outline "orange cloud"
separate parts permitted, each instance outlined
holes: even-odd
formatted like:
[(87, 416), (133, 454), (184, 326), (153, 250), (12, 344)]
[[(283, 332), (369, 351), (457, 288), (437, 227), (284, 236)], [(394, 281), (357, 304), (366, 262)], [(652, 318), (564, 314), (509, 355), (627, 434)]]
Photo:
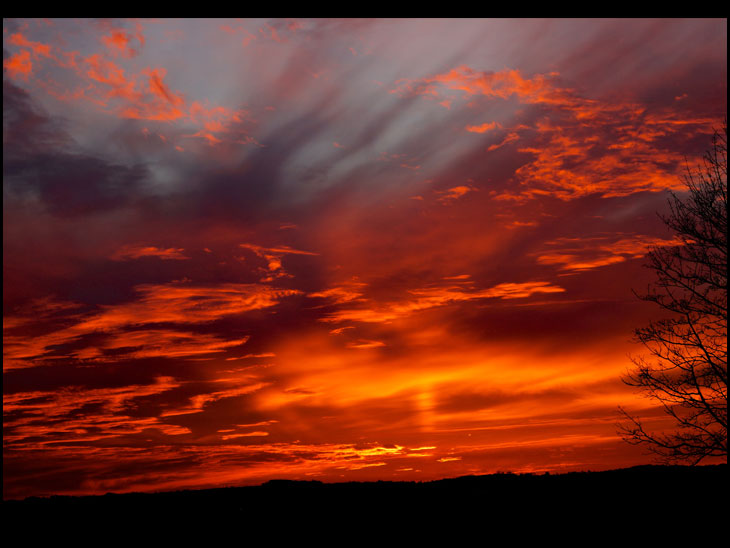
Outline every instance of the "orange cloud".
[(476, 190), (471, 186), (459, 185), (460, 186), (453, 187), (445, 191), (438, 191), (438, 193), (442, 195), (438, 199), (443, 203), (448, 203), (459, 198), (460, 198), (469, 192)]
[(475, 133), (485, 133), (491, 130), (501, 126), (496, 122), (492, 122), (490, 123), (485, 123), (478, 126), (467, 126), (466, 129), (467, 131)]
[(115, 50), (120, 53), (123, 53), (132, 57), (133, 51), (128, 47), (131, 40), (131, 38), (124, 30), (113, 30), (110, 35), (101, 37), (102, 42), (106, 44), (110, 49)]
[(329, 331), (330, 334), (334, 334), (338, 335), (343, 333), (345, 331), (350, 329), (354, 329), (354, 326), (343, 326), (345, 327), (336, 328)]
[(467, 96), (480, 95), (505, 99), (515, 95), (525, 102), (536, 103), (564, 104), (570, 100), (566, 91), (555, 86), (551, 80), (556, 74), (543, 75), (539, 74), (531, 78), (524, 78), (519, 70), (507, 69), (498, 72), (476, 71), (466, 66), (461, 66), (448, 72), (417, 80), (400, 80), (396, 88), (390, 92), (404, 95), (428, 95), (439, 97), (441, 87), (449, 90), (462, 91)]
[(491, 145), (486, 150), (490, 152), (498, 149), (512, 142), (519, 140), (519, 135), (515, 132), (510, 132), (500, 143)]
[[(363, 432), (375, 428), (378, 436), (391, 440), (394, 444), (413, 447), (411, 456), (418, 458), (450, 458), (482, 443), (517, 443), (530, 440), (552, 446), (564, 435), (577, 435), (582, 429), (594, 436), (601, 428), (596, 423), (604, 423), (603, 435), (616, 436), (613, 427), (615, 405), (627, 394), (617, 377), (624, 359), (624, 345), (597, 350), (588, 357), (582, 352), (545, 354), (530, 344), (518, 349), (495, 340), (470, 340), (455, 332), (448, 332), (441, 327), (433, 329), (413, 318), (403, 330), (393, 325), (402, 349), (392, 354), (385, 347), (378, 347), (378, 359), (373, 361), (368, 352), (349, 351), (367, 339), (356, 339), (350, 345), (309, 334), (289, 337), (277, 347), (277, 371), (282, 382), (255, 392), (256, 408), (264, 415), (291, 417), (296, 409), (330, 409), (322, 426), (339, 419)], [(423, 432), (428, 432), (429, 446), (423, 448)], [(467, 442), (463, 437), (467, 432), (472, 436)], [(438, 323), (443, 317), (436, 316), (432, 319)]]
[(712, 121), (707, 119), (682, 119), (678, 112), (645, 113), (643, 109), (630, 103), (600, 104), (585, 100), (580, 104), (563, 112), (565, 118), (556, 123), (544, 121), (537, 124), (539, 145), (521, 148), (520, 152), (534, 154), (534, 159), (517, 169), (516, 174), (524, 189), (521, 194), (528, 197), (551, 195), (563, 200), (569, 200), (592, 194), (599, 194), (604, 197), (618, 197), (644, 191), (661, 191), (680, 188), (682, 184), (680, 175), (685, 159), (680, 153), (664, 149), (662, 141), (672, 134), (686, 139), (689, 135), (711, 133)]
[(566, 264), (562, 267), (562, 269), (579, 271), (584, 270), (590, 270), (598, 267), (605, 266), (622, 262), (626, 260), (624, 256), (617, 255), (606, 256), (584, 261), (577, 261)]
[(514, 221), (506, 225), (506, 228), (511, 229), (519, 228), (524, 227), (534, 227), (539, 225), (536, 221)]
[(359, 349), (370, 349), (382, 347), (387, 346), (382, 341), (362, 340), (350, 342), (346, 344), (346, 348)]
[(166, 74), (166, 70), (163, 68), (158, 69), (146, 69), (143, 73), (149, 75), (149, 89), (152, 94), (166, 101), (176, 107), (182, 106), (184, 104), (184, 100), (181, 96), (174, 93), (164, 84), (163, 80)]
[(111, 257), (114, 260), (124, 260), (137, 259), (143, 257), (157, 257), (163, 260), (186, 260), (190, 258), (183, 255), (184, 249), (180, 248), (169, 248), (165, 249), (152, 246), (146, 246), (129, 244), (124, 246), (115, 252)]
[[(29, 446), (24, 452), (24, 457), (37, 456), (41, 450), (45, 458), (59, 464), (58, 474), (74, 474), (73, 470), (66, 469), (67, 462), (83, 463), (85, 476), (81, 485), (61, 488), (52, 494), (73, 494), (78, 495), (108, 492), (122, 492), (168, 491), (199, 488), (214, 485), (253, 485), (262, 483), (272, 477), (283, 478), (316, 477), (328, 470), (337, 472), (340, 477), (344, 473), (367, 474), (369, 470), (378, 469), (392, 461), (400, 463), (411, 455), (408, 447), (370, 442), (357, 444), (347, 443), (305, 443), (297, 442), (251, 443), (245, 438), (265, 437), (266, 431), (256, 431), (245, 434), (229, 434), (225, 444), (217, 445), (191, 445), (184, 448), (167, 446), (139, 447), (94, 447), (74, 445), (60, 449), (50, 444), (41, 448)], [(118, 468), (121, 458), (129, 470), (124, 475), (109, 473)], [(188, 468), (191, 464), (200, 470), (191, 476)], [(9, 496), (16, 496), (13, 486), (8, 486)], [(165, 474), (160, 476), (159, 467), (165, 467)]]
[(221, 439), (226, 440), (244, 437), (261, 437), (270, 435), (265, 431), (255, 431), (253, 432), (244, 433), (230, 434), (221, 436)]
[[(203, 412), (207, 404), (223, 399), (250, 394), (264, 388), (268, 384), (256, 382), (250, 383), (251, 379), (238, 379), (239, 385), (228, 389), (199, 394), (191, 397), (188, 405), (184, 407), (169, 409), (161, 413), (161, 417), (167, 417), (191, 414)], [(249, 381), (249, 384), (240, 387), (241, 382)], [(232, 437), (241, 437), (240, 436), (230, 436)], [(249, 433), (244, 435), (253, 435)], [(262, 435), (268, 435), (267, 433)]]
[(278, 303), (280, 298), (301, 293), (300, 291), (288, 289), (277, 289), (266, 285), (228, 283), (208, 286), (180, 284), (157, 285), (149, 284), (137, 286), (138, 300), (116, 306), (104, 307), (102, 312), (81, 323), (78, 329), (112, 329), (120, 326), (167, 322), (187, 324), (213, 321), (223, 316), (271, 307)]
[(191, 122), (203, 128), (198, 132), (187, 136), (205, 139), (212, 145), (228, 142), (239, 144), (257, 144), (256, 140), (247, 134), (243, 124), (249, 121), (249, 112), (242, 109), (230, 109), (220, 105), (210, 106), (207, 101), (193, 101), (190, 105), (188, 114)]
[(132, 42), (136, 39), (140, 47), (144, 46), (145, 40), (144, 36), (141, 31), (141, 25), (137, 24), (136, 27), (137, 32), (134, 35), (124, 29), (110, 29), (109, 34), (101, 37), (101, 41), (111, 50), (114, 55), (121, 55), (130, 58), (139, 54), (139, 51), (131, 46)]
[(100, 54), (95, 54), (88, 57), (84, 60), (89, 67), (86, 75), (93, 80), (101, 83), (108, 84), (115, 87), (125, 87), (127, 83), (124, 77), (124, 70), (119, 67), (112, 62), (105, 59)]
[(124, 69), (109, 61), (99, 54), (94, 54), (84, 60), (89, 69), (85, 72), (87, 77), (94, 81), (110, 87), (105, 94), (106, 99), (116, 98), (120, 98), (133, 103), (139, 102), (142, 98), (142, 94), (134, 90), (136, 83), (132, 80), (127, 80), (124, 75)]
[(443, 279), (448, 280), (461, 280), (465, 281), (469, 279), (471, 276), (467, 274), (461, 274), (463, 275), (448, 276), (443, 278)]
[(193, 134), (187, 135), (185, 137), (194, 137), (201, 138), (207, 141), (210, 145), (214, 145), (218, 144), (223, 141), (211, 133), (207, 132), (201, 130)]
[(676, 237), (669, 240), (641, 235), (637, 235), (630, 237), (620, 239), (610, 244), (601, 245), (600, 249), (617, 254), (629, 255), (633, 258), (640, 258), (646, 255), (652, 248), (659, 247), (668, 247), (682, 245), (684, 243), (680, 238)]
[(268, 253), (280, 255), (285, 254), (289, 254), (306, 255), (317, 256), (318, 253), (294, 249), (288, 246), (271, 247), (271, 248), (250, 244), (239, 244), (239, 247), (249, 249), (262, 256), (264, 256)]
[[(681, 154), (667, 150), (662, 140), (672, 135), (712, 134), (714, 120), (702, 118), (684, 118), (680, 112), (669, 110), (648, 113), (640, 105), (629, 102), (606, 102), (580, 97), (574, 90), (560, 87), (553, 73), (525, 78), (518, 70), (508, 69), (498, 72), (483, 72), (463, 66), (444, 73), (416, 80), (400, 80), (391, 92), (406, 96), (420, 95), (438, 100), (451, 91), (462, 92), (462, 99), (484, 98), (490, 100), (505, 100), (515, 97), (522, 103), (540, 105), (551, 114), (536, 124), (537, 138), (535, 145), (522, 147), (519, 152), (532, 154), (534, 158), (517, 169), (516, 176), (522, 187), (518, 194), (502, 193), (497, 199), (526, 199), (549, 195), (566, 201), (592, 194), (608, 197), (626, 196), (638, 192), (681, 188), (682, 184), (679, 175), (685, 164)], [(487, 151), (493, 151), (520, 138), (513, 130), (499, 143), (490, 146)], [(467, 131), (483, 133), (496, 127), (493, 122), (477, 126), (468, 126)]]
[(153, 385), (131, 385), (115, 388), (83, 390), (72, 388), (60, 391), (48, 392), (41, 391), (25, 392), (20, 392), (4, 395), (3, 400), (3, 407), (6, 412), (32, 408), (40, 410), (51, 416), (60, 416), (68, 414), (72, 411), (89, 403), (96, 402), (103, 402), (106, 410), (113, 412), (123, 410), (128, 400), (139, 397), (163, 393), (181, 385), (173, 377), (158, 377)]
[[(154, 428), (168, 435), (178, 435), (191, 433), (189, 429), (175, 425), (164, 424), (155, 417), (137, 418), (129, 415), (130, 404), (136, 399), (160, 395), (181, 385), (173, 377), (158, 377), (153, 385), (129, 385), (117, 388), (94, 389), (74, 387), (48, 392), (44, 391), (20, 392), (3, 396), (3, 413), (20, 412), (17, 418), (6, 420), (7, 431), (3, 440), (10, 446), (21, 444), (27, 447), (51, 445), (60, 442), (88, 443), (125, 434), (137, 434), (148, 428)], [(83, 408), (96, 408), (95, 412), (79, 413)], [(41, 416), (45, 418), (42, 423), (36, 419)]]
[(554, 264), (567, 264), (571, 262), (576, 260), (577, 255), (573, 254), (555, 253), (540, 255), (537, 259), (538, 264), (545, 264), (549, 265)]
[(29, 41), (25, 36), (20, 33), (15, 33), (10, 36), (8, 43), (18, 46), (29, 48), (32, 50), (35, 55), (39, 55), (50, 58), (52, 57), (50, 45), (37, 42)]
[(113, 360), (112, 355), (118, 354), (123, 360), (156, 357), (187, 357), (204, 355), (223, 352), (231, 348), (245, 344), (249, 337), (230, 340), (218, 337), (213, 335), (166, 329), (144, 329), (146, 330), (116, 332), (106, 340), (94, 346), (75, 352), (78, 358), (84, 360), (104, 359)]
[[(257, 143), (242, 126), (247, 114), (244, 110), (233, 110), (220, 106), (208, 106), (207, 102), (193, 101), (188, 107), (185, 97), (180, 91), (174, 90), (164, 81), (168, 74), (165, 68), (145, 68), (139, 73), (129, 72), (125, 67), (111, 60), (103, 53), (94, 53), (78, 62), (79, 52), (58, 51), (58, 56), (53, 54), (50, 45), (28, 40), (22, 33), (15, 33), (8, 39), (9, 43), (26, 49), (12, 55), (4, 61), (4, 67), (11, 77), (29, 78), (33, 71), (33, 62), (30, 56), (48, 58), (60, 67), (71, 70), (69, 74), (79, 80), (71, 89), (65, 89), (59, 81), (51, 80), (37, 81), (53, 97), (65, 101), (83, 99), (100, 106), (106, 111), (123, 118), (169, 122), (178, 121), (190, 124), (197, 129), (183, 136), (203, 139), (213, 146), (223, 143), (248, 144)], [(129, 58), (136, 56), (139, 51), (131, 46), (134, 41), (141, 47), (146, 43), (138, 23), (136, 32), (122, 29), (110, 29), (101, 39), (115, 57)], [(174, 147), (181, 150), (178, 144), (170, 143)]]
[(608, 236), (581, 239), (577, 238), (563, 238), (547, 243), (556, 251), (548, 253), (540, 254), (537, 258), (538, 264), (553, 265), (560, 265), (561, 270), (583, 271), (626, 261), (629, 258), (640, 258), (645, 256), (648, 251), (654, 247), (661, 247), (681, 245), (681, 241), (676, 238), (669, 240), (641, 235), (634, 235), (629, 237), (621, 238), (613, 242), (606, 242)]
[(32, 72), (32, 64), (29, 51), (25, 50), (12, 55), (3, 61), (3, 66), (12, 78), (20, 77), (27, 78)]
[(239, 247), (253, 251), (258, 256), (264, 258), (267, 262), (268, 271), (264, 270), (265, 276), (267, 276), (260, 281), (269, 282), (278, 277), (289, 277), (291, 276), (282, 269), (282, 255), (288, 254), (301, 255), (308, 255), (315, 256), (319, 254), (315, 253), (293, 249), (287, 246), (268, 248), (251, 244), (239, 244)]
[(496, 298), (507, 299), (526, 298), (538, 293), (554, 293), (565, 292), (563, 288), (547, 282), (528, 282), (524, 283), (504, 283), (485, 290), (471, 290), (461, 286), (450, 286), (434, 287), (408, 291), (417, 298), (381, 304), (373, 303), (368, 307), (339, 310), (326, 315), (319, 321), (332, 322), (353, 321), (369, 323), (390, 322), (416, 312), (453, 303), (478, 299)]
[(308, 297), (313, 298), (325, 298), (330, 299), (337, 304), (356, 300), (362, 297), (362, 289), (367, 285), (363, 283), (355, 281), (350, 281), (348, 283), (321, 291), (307, 294)]
[[(143, 357), (170, 355), (187, 356), (221, 352), (246, 342), (247, 337), (222, 338), (212, 335), (201, 335), (178, 329), (149, 329), (150, 324), (171, 323), (184, 325), (203, 324), (228, 316), (276, 306), (281, 298), (302, 293), (300, 291), (253, 284), (223, 284), (212, 286), (173, 284), (164, 285), (149, 284), (136, 286), (137, 300), (112, 306), (104, 306), (94, 313), (73, 315), (68, 318), (74, 322), (71, 326), (42, 335), (30, 337), (23, 330), (23, 318), (17, 319), (10, 317), (4, 326), (3, 341), (3, 370), (35, 366), (47, 359), (52, 348), (79, 340), (85, 336), (98, 333), (107, 335), (103, 341), (67, 353), (67, 357), (90, 360), (107, 359), (107, 351), (125, 349), (127, 354)], [(142, 326), (147, 326), (145, 331), (137, 331)]]
[(553, 285), (548, 282), (528, 282), (526, 283), (502, 283), (480, 294), (484, 297), (498, 298), (505, 299), (526, 298), (537, 293), (560, 293), (566, 291), (562, 287)]
[[(120, 108), (119, 113), (121, 117), (128, 118), (164, 121), (174, 121), (186, 116), (184, 110), (184, 98), (178, 93), (173, 92), (165, 85), (163, 80), (166, 74), (165, 69), (145, 69), (142, 73), (149, 77), (148, 93), (136, 92), (125, 94), (125, 98), (130, 102), (126, 105)], [(127, 86), (134, 87), (134, 83), (130, 82)]]
[(242, 109), (235, 110), (226, 108), (222, 106), (209, 106), (207, 102), (192, 101), (189, 110), (190, 121), (202, 127), (201, 131), (191, 134), (185, 135), (185, 137), (200, 138), (206, 140), (211, 146), (226, 142), (241, 144), (258, 144), (254, 138), (247, 134), (242, 125), (249, 119), (249, 113)]

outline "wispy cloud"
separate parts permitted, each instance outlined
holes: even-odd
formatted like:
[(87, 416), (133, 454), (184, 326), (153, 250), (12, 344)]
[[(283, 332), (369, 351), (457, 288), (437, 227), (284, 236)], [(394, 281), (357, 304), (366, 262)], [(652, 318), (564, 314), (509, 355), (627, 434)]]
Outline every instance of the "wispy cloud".
[(480, 299), (515, 299), (528, 298), (534, 294), (549, 293), (560, 293), (566, 291), (562, 287), (546, 282), (538, 282), (512, 283), (502, 283), (485, 290), (475, 290), (459, 286), (441, 286), (410, 290), (409, 295), (399, 301), (383, 303), (367, 303), (371, 305), (357, 308), (343, 309), (328, 314), (320, 321), (335, 322), (349, 321), (366, 322), (390, 322), (416, 312), (455, 303)]
[(185, 250), (182, 248), (159, 248), (155, 246), (133, 245), (125, 245), (116, 251), (111, 258), (115, 260), (123, 260), (138, 259), (144, 257), (156, 257), (163, 260), (186, 260), (190, 258), (183, 254)]
[(581, 271), (590, 270), (600, 267), (623, 262), (629, 259), (643, 258), (652, 248), (681, 245), (681, 241), (677, 239), (663, 239), (644, 235), (616, 236), (605, 235), (589, 238), (562, 238), (555, 241), (547, 242), (551, 252), (538, 255), (537, 262), (544, 265), (558, 265), (561, 270)]

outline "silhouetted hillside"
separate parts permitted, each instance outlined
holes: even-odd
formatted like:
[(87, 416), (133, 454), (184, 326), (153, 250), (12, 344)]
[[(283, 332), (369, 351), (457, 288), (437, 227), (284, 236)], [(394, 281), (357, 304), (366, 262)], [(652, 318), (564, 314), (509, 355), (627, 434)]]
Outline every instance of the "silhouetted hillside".
[[(454, 515), (515, 519), (521, 515), (543, 514), (572, 516), (610, 511), (625, 511), (627, 515), (670, 512), (679, 507), (683, 508), (683, 519), (690, 517), (685, 507), (694, 505), (705, 519), (711, 519), (715, 513), (724, 521), (727, 509), (725, 493), (727, 482), (727, 465), (692, 467), (645, 466), (602, 472), (578, 472), (552, 475), (514, 474), (510, 473), (462, 477), (426, 482), (395, 482), (391, 481), (330, 483), (315, 481), (272, 480), (258, 486), (179, 491), (173, 492), (113, 494), (80, 497), (56, 496), (3, 502), (3, 522), (5, 528), (27, 522), (42, 523), (53, 519), (67, 522), (96, 520), (117, 521), (174, 519), (178, 522), (186, 518), (245, 519), (247, 523), (271, 522), (284, 516), (305, 520), (367, 515), (388, 519), (424, 513)], [(718, 503), (708, 511), (704, 503), (722, 494)]]

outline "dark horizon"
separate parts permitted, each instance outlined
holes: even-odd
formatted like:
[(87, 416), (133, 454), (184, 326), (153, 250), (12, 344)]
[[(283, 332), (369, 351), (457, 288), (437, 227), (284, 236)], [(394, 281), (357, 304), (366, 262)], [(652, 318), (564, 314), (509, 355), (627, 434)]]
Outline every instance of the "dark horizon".
[(594, 485), (611, 486), (616, 489), (633, 482), (637, 488), (642, 486), (635, 482), (670, 482), (674, 489), (687, 488), (693, 481), (695, 488), (701, 480), (706, 489), (709, 484), (706, 480), (719, 481), (727, 480), (727, 463), (691, 466), (684, 464), (643, 464), (624, 468), (596, 471), (585, 470), (555, 473), (516, 473), (507, 471), (488, 474), (450, 477), (428, 480), (401, 480), (381, 479), (365, 481), (328, 481), (309, 479), (270, 478), (260, 484), (244, 485), (225, 485), (204, 488), (158, 491), (109, 492), (91, 495), (66, 495), (30, 496), (23, 499), (3, 499), (3, 502), (38, 504), (52, 503), (61, 509), (76, 501), (85, 501), (93, 504), (101, 499), (112, 500), (120, 504), (126, 501), (149, 501), (152, 505), (157, 497), (171, 501), (170, 497), (179, 497), (181, 501), (204, 497), (209, 502), (217, 499), (224, 504), (228, 503), (228, 495), (236, 493), (260, 493), (262, 489), (287, 493), (302, 490), (338, 490), (347, 488), (373, 490), (424, 488), (469, 489), (483, 490), (503, 486), (521, 485), (526, 487), (547, 486), (548, 482), (573, 485), (582, 489)]

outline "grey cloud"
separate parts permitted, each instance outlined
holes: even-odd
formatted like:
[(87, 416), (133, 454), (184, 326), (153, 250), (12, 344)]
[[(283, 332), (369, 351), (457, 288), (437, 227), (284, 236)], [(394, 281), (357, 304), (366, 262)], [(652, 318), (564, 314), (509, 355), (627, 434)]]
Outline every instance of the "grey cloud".
[(48, 117), (35, 106), (27, 93), (8, 81), (4, 81), (3, 89), (4, 135), (3, 157), (4, 196), (9, 197), (36, 195), (48, 212), (59, 217), (72, 217), (110, 211), (131, 203), (147, 177), (146, 169), (140, 165), (130, 167), (111, 163), (73, 150), (72, 141), (63, 129), (61, 123)]

